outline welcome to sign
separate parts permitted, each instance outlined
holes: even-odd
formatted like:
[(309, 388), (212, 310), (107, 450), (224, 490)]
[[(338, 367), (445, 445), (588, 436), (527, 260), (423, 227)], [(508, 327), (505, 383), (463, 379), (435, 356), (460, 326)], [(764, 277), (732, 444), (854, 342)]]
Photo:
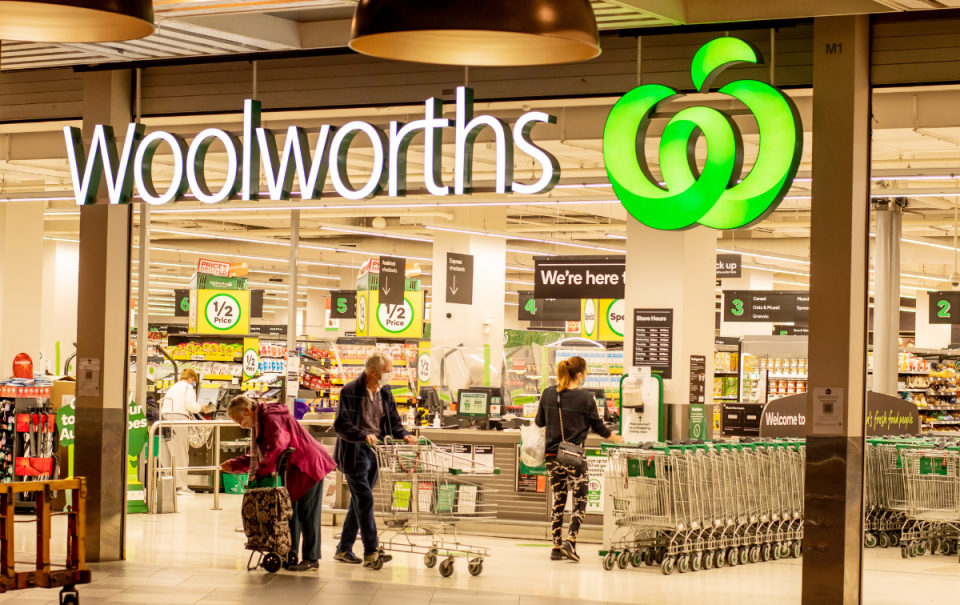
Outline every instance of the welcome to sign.
[[(77, 205), (93, 203), (105, 174), (110, 204), (126, 203), (132, 196), (134, 183), (141, 198), (149, 204), (160, 205), (181, 200), (188, 190), (201, 202), (212, 204), (238, 197), (246, 201), (259, 199), (259, 166), (262, 162), (271, 200), (289, 200), (295, 176), (299, 178), (301, 199), (320, 199), (328, 171), (337, 194), (351, 200), (368, 199), (387, 189), (392, 198), (406, 195), (407, 156), (410, 143), (419, 132), (424, 132), (424, 180), (427, 191), (433, 196), (448, 196), (452, 188), (441, 183), (442, 130), (449, 127), (455, 128), (455, 158), (454, 195), (470, 195), (473, 184), (472, 168), (474, 143), (483, 129), (492, 129), (496, 144), (496, 193), (538, 194), (552, 190), (561, 177), (557, 158), (531, 141), (531, 131), (537, 123), (556, 123), (556, 117), (539, 111), (526, 112), (510, 127), (500, 119), (489, 115), (474, 116), (473, 89), (458, 87), (455, 122), (442, 117), (442, 102), (434, 97), (426, 101), (423, 119), (406, 123), (390, 121), (389, 136), (379, 127), (362, 121), (352, 121), (340, 127), (322, 125), (312, 155), (304, 127), (289, 126), (281, 155), (275, 131), (261, 127), (261, 104), (251, 99), (244, 102), (243, 140), (217, 127), (203, 130), (188, 145), (182, 136), (160, 130), (145, 135), (144, 125), (130, 123), (120, 152), (111, 126), (96, 125), (89, 152), (84, 149), (81, 129), (65, 126), (64, 131)], [(370, 138), (373, 152), (372, 171), (364, 184), (356, 187), (347, 175), (347, 155), (353, 139), (362, 132)], [(226, 178), (218, 191), (211, 188), (206, 179), (205, 162), (211, 145), (218, 140), (226, 149), (227, 163)], [(162, 145), (166, 145), (173, 157), (174, 176), (166, 192), (157, 191), (153, 177), (153, 159)], [(515, 146), (539, 163), (542, 169), (541, 177), (533, 185), (513, 181)]]

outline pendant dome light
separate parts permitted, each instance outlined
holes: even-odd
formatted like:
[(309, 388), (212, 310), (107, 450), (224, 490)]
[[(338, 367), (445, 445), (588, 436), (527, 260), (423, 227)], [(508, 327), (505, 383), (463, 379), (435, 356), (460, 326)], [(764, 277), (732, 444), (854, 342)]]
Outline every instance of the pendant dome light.
[(517, 66), (567, 63), (587, 60), (600, 55), (599, 38), (595, 16), (589, 0), (360, 0), (353, 21), (350, 47), (357, 52), (381, 58), (424, 63), (471, 66)]
[(63, 42), (86, 43), (120, 41), (142, 38), (154, 33), (154, 14), (151, 0), (0, 0), (0, 39), (7, 40), (37, 42)]

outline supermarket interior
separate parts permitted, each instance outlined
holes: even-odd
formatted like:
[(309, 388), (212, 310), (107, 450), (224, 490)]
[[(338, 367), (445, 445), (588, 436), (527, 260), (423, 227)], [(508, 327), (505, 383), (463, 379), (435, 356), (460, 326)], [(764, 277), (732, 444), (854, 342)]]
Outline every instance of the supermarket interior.
[[(8, 37), (0, 0), (0, 548), (0, 602), (67, 603), (87, 602), (216, 604), (285, 601), (331, 605), (661, 603), (886, 604), (940, 601), (955, 596), (960, 569), (960, 187), (960, 64), (939, 51), (960, 52), (960, 11), (913, 10), (900, 0), (846, 2), (843, 9), (797, 8), (785, 0), (759, 17), (719, 1), (711, 18), (702, 0), (676, 0), (688, 17), (660, 17), (659, 2), (543, 1), (590, 14), (589, 56), (528, 63), (436, 62), (362, 46), (366, 0), (156, 1), (143, 40), (46, 44)], [(319, 563), (296, 553), (308, 499), (319, 509)], [(263, 443), (269, 414), (282, 415), (286, 446), (307, 434), (311, 456)], [(371, 506), (379, 542), (362, 529), (353, 566), (340, 548)], [(296, 477), (329, 458), (339, 464), (301, 497)], [(356, 482), (366, 455), (372, 465), (370, 485)], [(277, 470), (259, 478), (244, 457)], [(578, 422), (586, 427), (582, 443), (566, 441)], [(587, 407), (568, 408), (569, 384)]]

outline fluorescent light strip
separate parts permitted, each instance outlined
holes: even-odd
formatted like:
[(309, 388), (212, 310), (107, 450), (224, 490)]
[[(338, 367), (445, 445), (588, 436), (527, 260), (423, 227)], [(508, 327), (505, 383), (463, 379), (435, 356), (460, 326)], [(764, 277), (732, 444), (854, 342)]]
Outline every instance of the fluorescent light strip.
[(730, 250), (717, 247), (717, 252), (732, 254), (738, 254), (748, 256), (764, 258), (809, 265), (811, 261), (807, 260), (794, 259), (787, 257), (773, 255), (769, 254), (751, 252), (735, 249)]
[(513, 280), (505, 280), (506, 283), (520, 284), (525, 285), (535, 285), (534, 282), (515, 281)]
[(430, 225), (425, 225), (426, 229), (475, 235), (494, 237), (504, 239), (525, 241), (583, 249), (597, 250), (620, 253), (625, 253), (624, 249), (617, 249), (607, 248), (600, 246), (594, 246), (541, 239), (537, 238), (519, 237), (512, 234), (502, 234), (478, 231), (472, 231), (442, 227)]
[(522, 267), (516, 266), (509, 266), (509, 265), (505, 267), (507, 270), (511, 270), (529, 272), (534, 272), (533, 268)]
[(321, 225), (320, 229), (328, 231), (338, 232), (361, 235), (373, 236), (386, 238), (420, 242), (428, 243), (432, 243), (433, 240), (429, 239), (411, 237), (396, 235), (388, 233), (380, 233), (356, 230), (329, 227)]
[(545, 256), (554, 257), (558, 255), (552, 254), (547, 252), (537, 251), (531, 251), (515, 249), (506, 248), (506, 252), (525, 254), (536, 256)]
[(604, 235), (608, 238), (622, 240), (626, 240), (627, 236), (616, 234), (607, 233)]
[[(323, 275), (311, 274), (299, 273), (298, 271), (298, 276), (303, 277), (309, 277), (321, 279), (337, 280), (338, 281), (342, 279), (340, 277)], [(275, 275), (279, 275), (279, 273), (275, 271), (259, 270), (250, 269), (249, 272), (252, 273), (261, 273)]]
[(75, 243), (79, 243), (79, 239), (70, 239), (66, 238), (52, 237), (44, 236), (43, 239), (46, 240), (66, 242)]
[[(181, 235), (185, 237), (193, 237), (213, 239), (228, 241), (237, 241), (247, 243), (290, 247), (290, 242), (272, 241), (267, 241), (256, 239), (245, 238), (179, 230), (170, 230), (152, 229), (153, 232)], [(363, 256), (379, 257), (380, 253), (355, 249), (351, 249), (320, 246), (301, 243), (297, 245), (299, 249), (308, 249), (353, 254)], [(432, 263), (433, 258), (424, 258), (406, 255), (407, 259), (423, 261)]]

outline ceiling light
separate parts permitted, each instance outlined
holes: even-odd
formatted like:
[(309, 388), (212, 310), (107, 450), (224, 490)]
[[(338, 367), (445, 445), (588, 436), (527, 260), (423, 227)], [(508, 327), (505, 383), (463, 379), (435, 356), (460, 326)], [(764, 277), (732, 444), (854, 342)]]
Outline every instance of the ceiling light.
[(618, 234), (606, 233), (605, 235), (607, 238), (625, 240), (627, 239), (627, 236), (622, 235)]
[(380, 0), (361, 0), (354, 15), (349, 45), (354, 51), (379, 58), (422, 63), (473, 66), (516, 66), (570, 63), (592, 59), (601, 53), (596, 20), (589, 0), (540, 0), (533, 2), (510, 0)]
[(738, 254), (748, 256), (757, 257), (804, 264), (810, 265), (810, 261), (808, 260), (768, 254), (750, 252), (740, 249), (729, 249), (716, 248), (717, 252), (732, 254)]
[(320, 229), (330, 231), (347, 233), (360, 235), (382, 237), (386, 238), (404, 240), (428, 243), (432, 243), (432, 240), (428, 239), (396, 235), (388, 233), (371, 232), (367, 231), (329, 227), (320, 225)]
[(26, 42), (83, 43), (122, 41), (144, 38), (154, 33), (154, 21), (153, 4), (151, 0), (56, 0), (2, 0), (0, 4), (0, 39)]
[(551, 240), (536, 238), (523, 237), (512, 234), (503, 234), (481, 231), (474, 231), (441, 227), (430, 225), (425, 225), (426, 229), (475, 235), (494, 237), (510, 240), (514, 240), (527, 241), (552, 245), (621, 253), (626, 252), (622, 249), (605, 248), (601, 246), (596, 246), (570, 243), (562, 241)]

